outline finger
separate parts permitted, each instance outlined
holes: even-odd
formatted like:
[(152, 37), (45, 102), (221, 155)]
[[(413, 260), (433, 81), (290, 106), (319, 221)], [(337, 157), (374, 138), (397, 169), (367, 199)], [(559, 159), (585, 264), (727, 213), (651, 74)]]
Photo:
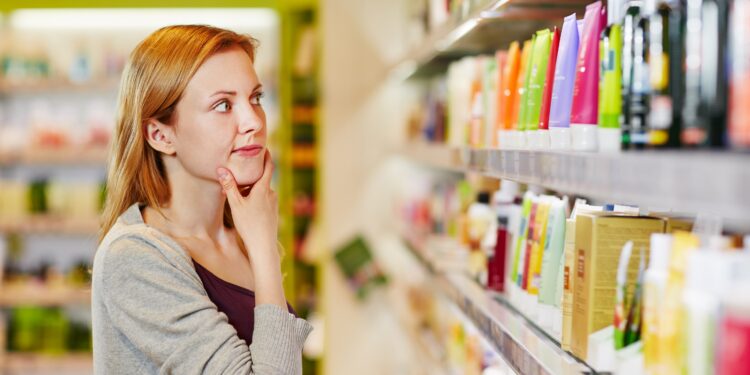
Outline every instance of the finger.
[(230, 206), (236, 205), (241, 198), (236, 182), (231, 172), (226, 168), (221, 168), (221, 167), (217, 169), (217, 173), (219, 181), (222, 186), (223, 190), (227, 196)]
[(270, 189), (272, 179), (274, 170), (274, 166), (272, 157), (269, 150), (266, 149), (263, 174), (259, 181), (259, 185), (264, 186)]

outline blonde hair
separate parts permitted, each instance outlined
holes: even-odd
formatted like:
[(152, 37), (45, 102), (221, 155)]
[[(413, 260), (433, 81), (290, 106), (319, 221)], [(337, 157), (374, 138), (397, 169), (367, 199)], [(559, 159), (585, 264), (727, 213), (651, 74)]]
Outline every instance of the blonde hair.
[[(156, 119), (164, 123), (169, 123), (174, 110), (189, 81), (204, 62), (215, 53), (233, 47), (242, 48), (254, 62), (257, 41), (249, 36), (214, 27), (199, 25), (181, 25), (162, 28), (151, 34), (138, 45), (131, 54), (122, 76), (119, 94), (116, 124), (109, 159), (105, 203), (99, 237), (99, 243), (125, 210), (138, 201), (156, 209), (170, 200), (170, 191), (160, 153), (149, 146), (146, 140), (145, 126), (149, 119)], [(232, 228), (231, 213), (225, 204), (224, 217), (225, 225)]]

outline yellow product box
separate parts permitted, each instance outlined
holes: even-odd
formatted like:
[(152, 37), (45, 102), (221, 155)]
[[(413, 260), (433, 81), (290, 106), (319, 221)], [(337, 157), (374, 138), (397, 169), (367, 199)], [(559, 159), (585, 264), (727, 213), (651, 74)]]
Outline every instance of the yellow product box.
[(564, 247), (563, 291), (562, 309), (563, 313), (563, 318), (561, 342), (561, 346), (563, 350), (570, 351), (570, 345), (572, 337), (573, 296), (574, 284), (574, 274), (573, 270), (575, 266), (575, 219), (566, 219), (566, 229)]
[(590, 335), (613, 324), (614, 310), (616, 299), (616, 277), (621, 250), (627, 241), (633, 241), (633, 251), (629, 262), (627, 282), (628, 290), (632, 291), (636, 282), (641, 252), (647, 257), (651, 233), (664, 233), (665, 221), (661, 218), (646, 216), (626, 216), (605, 212), (579, 215), (576, 219), (575, 230), (575, 264), (574, 271), (572, 333), (570, 345), (572, 353), (583, 360), (588, 360), (588, 344)]
[(688, 218), (672, 217), (665, 218), (666, 222), (665, 233), (674, 233), (678, 231), (691, 232), (693, 228), (693, 224), (694, 224), (692, 220)]
[(665, 222), (665, 229), (664, 233), (672, 234), (678, 231), (691, 232), (694, 224), (694, 218), (685, 216), (684, 214), (680, 214), (668, 212), (650, 212), (650, 216), (662, 218)]

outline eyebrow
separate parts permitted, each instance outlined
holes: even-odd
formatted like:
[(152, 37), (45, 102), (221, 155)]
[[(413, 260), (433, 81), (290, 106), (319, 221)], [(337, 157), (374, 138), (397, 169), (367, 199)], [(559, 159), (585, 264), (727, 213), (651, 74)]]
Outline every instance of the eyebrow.
[[(213, 97), (219, 95), (225, 95), (236, 96), (237, 92), (235, 91), (221, 90), (210, 95), (209, 97)], [(264, 86), (261, 84), (257, 84), (259, 85), (256, 85), (252, 92), (256, 92), (260, 90)]]

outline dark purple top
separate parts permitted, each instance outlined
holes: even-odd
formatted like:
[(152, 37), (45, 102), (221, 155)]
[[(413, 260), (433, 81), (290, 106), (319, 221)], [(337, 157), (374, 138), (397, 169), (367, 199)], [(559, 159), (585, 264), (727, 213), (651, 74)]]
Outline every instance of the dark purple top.
[[(254, 322), (255, 295), (253, 291), (228, 282), (218, 277), (193, 260), (196, 271), (202, 282), (210, 300), (216, 305), (219, 311), (227, 315), (229, 323), (234, 327), (238, 334), (239, 338), (244, 339), (249, 346), (252, 342)], [(289, 312), (296, 316), (296, 312), (288, 305)]]

